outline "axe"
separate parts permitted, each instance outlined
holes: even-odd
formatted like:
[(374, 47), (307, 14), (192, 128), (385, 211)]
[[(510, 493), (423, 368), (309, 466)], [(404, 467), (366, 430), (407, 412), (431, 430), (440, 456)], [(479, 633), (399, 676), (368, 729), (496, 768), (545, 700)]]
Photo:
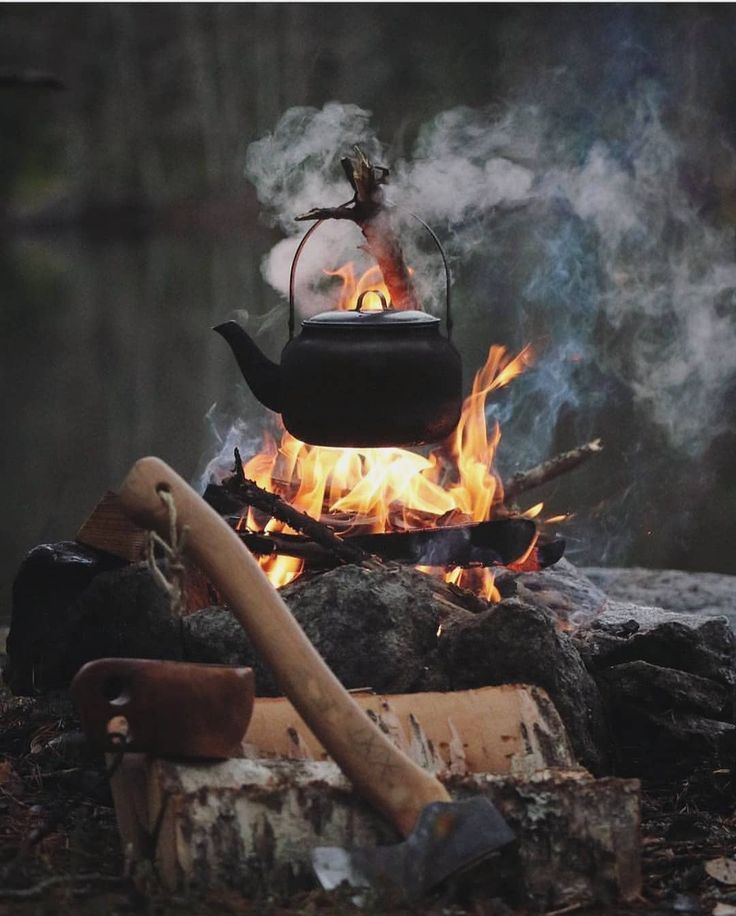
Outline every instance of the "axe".
[(119, 494), (121, 507), (138, 526), (156, 530), (163, 538), (169, 535), (171, 520), (162, 492), (172, 495), (178, 529), (187, 528), (186, 552), (215, 585), (244, 629), (256, 649), (269, 664), (285, 694), (358, 792), (390, 821), (406, 839), (395, 846), (355, 850), (324, 848), (313, 851), (313, 866), (323, 886), (333, 887), (345, 880), (356, 886), (395, 890), (413, 900), (455, 872), (476, 863), (513, 839), (513, 834), (493, 804), (481, 797), (453, 802), (440, 782), (413, 762), (372, 723), (321, 658), (255, 560), (228, 525), (166, 463), (151, 457), (138, 460), (124, 480)]

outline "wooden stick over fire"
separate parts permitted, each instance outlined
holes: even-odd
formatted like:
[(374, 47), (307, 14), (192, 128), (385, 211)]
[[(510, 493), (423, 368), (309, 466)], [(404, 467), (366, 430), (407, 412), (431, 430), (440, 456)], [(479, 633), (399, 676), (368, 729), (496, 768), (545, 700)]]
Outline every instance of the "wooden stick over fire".
[(526, 471), (515, 474), (504, 484), (504, 502), (508, 502), (517, 496), (539, 486), (576, 468), (594, 455), (602, 451), (603, 445), (599, 438), (588, 443), (559, 454), (548, 460)]
[(332, 529), (283, 501), (276, 495), (260, 487), (253, 481), (246, 479), (239, 450), (235, 448), (234, 476), (226, 480), (223, 485), (225, 489), (237, 495), (248, 505), (261, 511), (291, 527), (332, 553), (343, 563), (370, 563), (371, 558), (365, 551), (337, 537)]
[(357, 145), (354, 158), (344, 157), (341, 162), (355, 195), (348, 204), (336, 207), (316, 208), (295, 218), (299, 221), (314, 221), (324, 219), (346, 219), (358, 224), (366, 241), (368, 250), (376, 260), (390, 294), (393, 307), (400, 310), (418, 309), (419, 305), (410, 273), (405, 263), (402, 248), (392, 225), (386, 206), (383, 189), (388, 180), (389, 170), (381, 166), (374, 166)]

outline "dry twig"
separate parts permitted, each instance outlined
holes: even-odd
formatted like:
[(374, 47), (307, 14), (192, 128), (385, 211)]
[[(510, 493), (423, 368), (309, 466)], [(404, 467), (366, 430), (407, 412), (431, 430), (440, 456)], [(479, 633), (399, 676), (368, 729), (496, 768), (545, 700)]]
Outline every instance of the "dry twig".
[(123, 877), (93, 873), (88, 874), (68, 875), (59, 875), (47, 878), (27, 888), (0, 888), (0, 899), (15, 900), (33, 899), (44, 895), (51, 889), (58, 886), (73, 884), (85, 884), (106, 885), (116, 887), (126, 886), (129, 882)]
[(600, 453), (603, 447), (600, 439), (596, 439), (588, 443), (558, 455), (529, 470), (515, 474), (504, 484), (504, 501), (507, 502), (521, 494), (535, 488), (576, 468), (595, 454)]

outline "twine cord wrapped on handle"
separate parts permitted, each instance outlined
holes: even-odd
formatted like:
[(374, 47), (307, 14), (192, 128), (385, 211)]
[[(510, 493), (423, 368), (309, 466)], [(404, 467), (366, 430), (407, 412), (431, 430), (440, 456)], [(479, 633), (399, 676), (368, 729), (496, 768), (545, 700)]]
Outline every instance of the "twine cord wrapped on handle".
[[(159, 489), (158, 494), (167, 509), (169, 521), (168, 542), (152, 529), (147, 532), (145, 551), (148, 568), (156, 582), (168, 596), (172, 615), (182, 617), (185, 612), (184, 592), (186, 571), (183, 556), (188, 528), (183, 526), (180, 534), (177, 527), (177, 513), (175, 501), (172, 493), (165, 489)], [(168, 578), (163, 572), (156, 557), (156, 547), (161, 550), (167, 563)]]

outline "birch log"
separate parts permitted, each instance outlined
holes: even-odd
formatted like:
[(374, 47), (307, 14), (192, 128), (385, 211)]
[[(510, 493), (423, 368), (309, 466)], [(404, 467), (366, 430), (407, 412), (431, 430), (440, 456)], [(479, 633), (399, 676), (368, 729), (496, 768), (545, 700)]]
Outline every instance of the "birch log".
[[(211, 764), (180, 763), (129, 755), (111, 780), (121, 833), (133, 876), (150, 874), (150, 866), (137, 868), (152, 855), (158, 875), (167, 891), (192, 893), (218, 888), (234, 890), (246, 896), (290, 894), (316, 886), (310, 866), (310, 852), (316, 845), (367, 846), (400, 842), (399, 836), (353, 790), (331, 761), (241, 759)], [(462, 885), (464, 895), (487, 900), (496, 896), (537, 911), (583, 904), (604, 904), (636, 898), (640, 888), (639, 813), (638, 781), (610, 778), (595, 780), (584, 770), (544, 770), (532, 777), (494, 776), (482, 773), (444, 779), (452, 797), (486, 796), (497, 806), (517, 835), (517, 841), (497, 856), (454, 879)]]

